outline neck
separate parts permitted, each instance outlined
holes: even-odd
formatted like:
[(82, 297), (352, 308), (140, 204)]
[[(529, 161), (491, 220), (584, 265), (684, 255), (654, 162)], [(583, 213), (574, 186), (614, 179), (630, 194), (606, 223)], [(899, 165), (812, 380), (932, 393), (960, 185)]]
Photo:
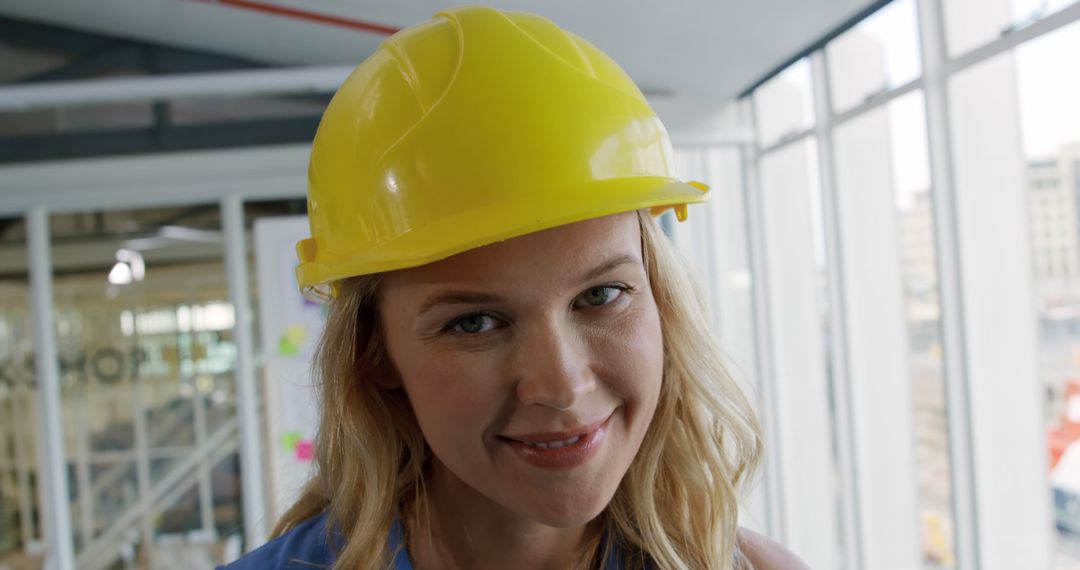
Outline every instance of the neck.
[(525, 518), (492, 501), (463, 482), (433, 457), (431, 465), (426, 475), (426, 509), (416, 504), (408, 506), (406, 519), (409, 552), (416, 567), (425, 570), (519, 568), (523, 570), (562, 569), (573, 567), (588, 536), (587, 525), (569, 528), (554, 528)]

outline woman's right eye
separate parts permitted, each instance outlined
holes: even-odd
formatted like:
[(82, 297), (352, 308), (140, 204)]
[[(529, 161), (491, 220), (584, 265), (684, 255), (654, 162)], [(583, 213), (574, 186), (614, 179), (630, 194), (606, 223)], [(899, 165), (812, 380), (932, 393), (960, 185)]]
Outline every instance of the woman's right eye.
[(472, 335), (490, 331), (495, 328), (496, 323), (494, 318), (483, 314), (471, 314), (458, 319), (450, 324), (448, 328), (450, 331), (468, 335)]

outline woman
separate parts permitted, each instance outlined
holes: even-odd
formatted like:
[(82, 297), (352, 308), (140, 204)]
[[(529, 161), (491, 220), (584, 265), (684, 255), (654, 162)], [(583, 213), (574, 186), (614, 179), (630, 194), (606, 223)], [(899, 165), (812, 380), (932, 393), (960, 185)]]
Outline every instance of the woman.
[(298, 279), (307, 294), (330, 301), (328, 320), (317, 358), (322, 418), (316, 448), (316, 475), (273, 532), (276, 538), (229, 568), (800, 568), (801, 563), (781, 547), (737, 527), (739, 491), (756, 467), (761, 452), (759, 431), (752, 410), (728, 373), (709, 334), (700, 298), (652, 216), (671, 208), (684, 220), (688, 204), (704, 201), (705, 185), (675, 179), (668, 135), (638, 90), (617, 65), (585, 41), (536, 16), (473, 7), (452, 10), (389, 38), (341, 87), (324, 115), (312, 152), (308, 200), (313, 237), (298, 244)]

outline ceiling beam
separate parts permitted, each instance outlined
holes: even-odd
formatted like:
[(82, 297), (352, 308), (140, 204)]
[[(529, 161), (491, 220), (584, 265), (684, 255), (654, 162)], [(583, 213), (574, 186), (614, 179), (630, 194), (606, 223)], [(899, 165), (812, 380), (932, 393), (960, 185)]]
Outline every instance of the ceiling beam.
[(232, 96), (333, 93), (354, 69), (352, 65), (333, 65), (294, 68), (182, 74), (163, 76), (109, 78), (22, 85), (0, 85), (0, 111), (14, 111), (86, 104), (113, 103), (162, 100), (189, 97), (219, 97)]
[(114, 155), (128, 155), (174, 151), (272, 145), (313, 141), (320, 116), (307, 117), (225, 122), (197, 125), (156, 124), (145, 128), (80, 132), (65, 132), (0, 138), (0, 163), (15, 163), (57, 159), (96, 157)]

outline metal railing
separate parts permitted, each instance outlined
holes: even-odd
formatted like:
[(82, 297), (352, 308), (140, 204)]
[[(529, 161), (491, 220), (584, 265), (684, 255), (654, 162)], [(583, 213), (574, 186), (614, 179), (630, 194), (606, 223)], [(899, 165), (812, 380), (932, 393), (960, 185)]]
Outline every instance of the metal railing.
[(109, 527), (78, 553), (76, 561), (76, 568), (91, 570), (103, 570), (119, 560), (124, 545), (131, 545), (132, 530), (140, 527), (143, 516), (160, 512), (178, 500), (200, 482), (200, 464), (215, 464), (239, 450), (238, 422), (234, 417), (212, 432), (205, 441), (196, 446), (192, 454), (181, 460), (135, 504), (114, 520)]

